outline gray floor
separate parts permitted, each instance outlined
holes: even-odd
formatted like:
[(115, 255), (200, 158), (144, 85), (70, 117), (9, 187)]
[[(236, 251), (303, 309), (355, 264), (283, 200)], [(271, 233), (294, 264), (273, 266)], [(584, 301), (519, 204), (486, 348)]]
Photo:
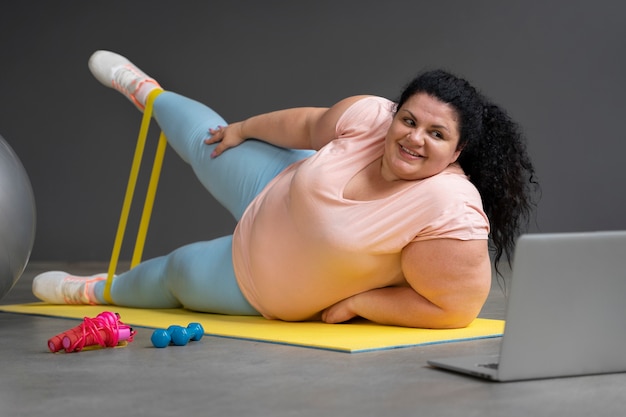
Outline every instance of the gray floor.
[[(497, 353), (499, 339), (495, 339), (366, 353), (350, 354), (229, 339), (208, 337), (184, 347), (154, 349), (150, 342), (151, 330), (139, 328), (135, 341), (125, 348), (99, 350), (70, 354), (51, 354), (45, 346), (48, 338), (75, 325), (77, 321), (4, 313), (0, 313), (2, 365), (0, 376), (0, 417), (85, 415), (94, 416), (122, 415), (127, 416), (317, 416), (321, 415), (350, 416), (518, 416), (622, 416), (626, 407), (626, 374), (618, 374), (509, 383), (490, 383), (429, 368), (426, 359), (472, 353)], [(63, 269), (78, 273), (100, 272), (107, 269), (103, 264), (40, 264), (30, 265), (15, 287), (0, 303), (7, 304), (35, 301), (30, 291), (31, 278), (42, 270)], [(504, 298), (496, 286), (480, 316), (488, 318), (504, 318)]]

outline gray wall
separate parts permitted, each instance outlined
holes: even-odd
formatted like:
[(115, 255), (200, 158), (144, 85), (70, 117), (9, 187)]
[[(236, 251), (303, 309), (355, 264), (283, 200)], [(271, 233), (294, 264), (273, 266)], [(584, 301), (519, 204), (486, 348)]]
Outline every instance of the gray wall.
[[(122, 96), (101, 86), (87, 71), (87, 59), (95, 49), (110, 49), (126, 55), (161, 82), (164, 87), (206, 102), (232, 121), (283, 107), (311, 105), (326, 106), (348, 95), (366, 93), (395, 97), (406, 81), (422, 68), (443, 67), (465, 76), (508, 111), (524, 126), (543, 190), (533, 231), (581, 231), (603, 229), (626, 229), (626, 202), (622, 156), (626, 150), (624, 133), (626, 54), (626, 3), (618, 1), (455, 1), (397, 0), (236, 1), (44, 1), (22, 0), (0, 5), (0, 134), (13, 146), (29, 174), (37, 200), (38, 228), (31, 260), (109, 260), (141, 116)], [(168, 149), (144, 256), (160, 255), (183, 244), (230, 233), (235, 223), (196, 182), (189, 169)], [(122, 258), (128, 259), (148, 170), (144, 169)], [(153, 158), (149, 146), (146, 169)]]

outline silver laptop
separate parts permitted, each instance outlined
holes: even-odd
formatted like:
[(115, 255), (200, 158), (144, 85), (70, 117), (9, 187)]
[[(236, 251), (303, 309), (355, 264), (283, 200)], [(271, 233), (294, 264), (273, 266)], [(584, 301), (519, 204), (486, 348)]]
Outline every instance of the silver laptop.
[(428, 361), (428, 365), (496, 381), (508, 381), (620, 372), (626, 372), (626, 231), (544, 234), (525, 234), (518, 239), (507, 306), (505, 331), (501, 343), (499, 356), (450, 358)]

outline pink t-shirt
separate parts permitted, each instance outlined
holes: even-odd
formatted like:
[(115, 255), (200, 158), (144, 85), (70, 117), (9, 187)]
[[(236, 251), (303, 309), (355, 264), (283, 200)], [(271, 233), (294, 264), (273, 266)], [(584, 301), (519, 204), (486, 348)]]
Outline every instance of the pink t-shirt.
[(340, 118), (336, 127), (336, 138), (312, 156), (289, 167), (269, 184), (247, 209), (235, 230), (233, 242), (233, 259), (236, 277), (244, 296), (266, 318), (294, 321), (312, 318), (322, 310), (343, 299), (364, 291), (404, 283), (400, 260), (401, 250), (412, 241), (445, 238), (467, 240), (488, 238), (489, 222), (483, 210), (480, 195), (457, 165), (450, 166), (440, 174), (418, 181), (388, 197), (369, 201), (357, 201), (344, 198), (343, 191), (349, 181), (360, 171), (383, 154), (385, 135), (393, 117), (393, 102), (383, 98), (370, 97), (357, 101)]

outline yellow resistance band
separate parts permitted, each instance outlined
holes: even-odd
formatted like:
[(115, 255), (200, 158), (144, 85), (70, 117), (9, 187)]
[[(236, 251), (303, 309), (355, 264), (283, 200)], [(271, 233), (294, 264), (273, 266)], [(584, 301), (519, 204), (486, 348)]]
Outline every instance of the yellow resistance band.
[[(111, 296), (111, 288), (118, 263), (136, 185), (152, 114), (153, 101), (163, 90), (155, 90), (148, 95), (145, 107), (127, 187), (111, 257), (104, 293), (104, 298), (108, 303), (113, 304)], [(156, 152), (143, 210), (131, 264), (131, 268), (137, 265), (141, 260), (142, 255), (155, 197), (167, 142), (163, 133), (161, 132)]]

